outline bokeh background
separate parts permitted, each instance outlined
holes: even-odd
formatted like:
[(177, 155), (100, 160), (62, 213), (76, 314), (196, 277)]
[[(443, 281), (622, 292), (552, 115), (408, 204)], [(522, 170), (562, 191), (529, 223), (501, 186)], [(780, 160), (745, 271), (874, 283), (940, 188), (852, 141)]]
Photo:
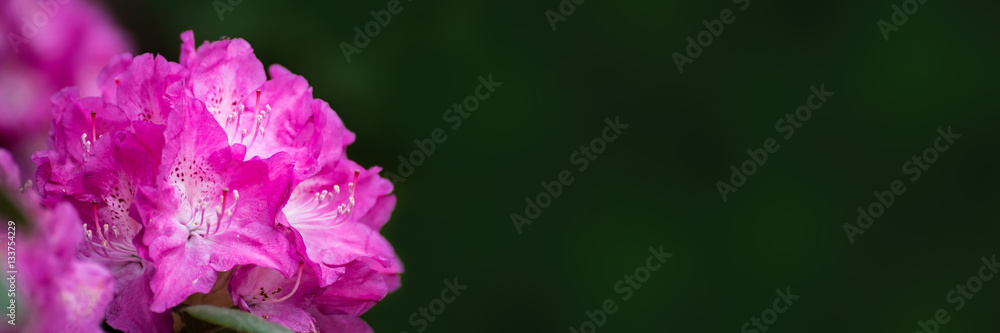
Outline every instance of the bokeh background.
[[(177, 59), (181, 32), (192, 29), (198, 41), (237, 36), (248, 40), (265, 66), (276, 62), (309, 79), (316, 97), (327, 100), (358, 138), (348, 156), (366, 166), (379, 165), (390, 171), (437, 127), (448, 136), (395, 190), (399, 206), (383, 231), (407, 266), (402, 287), (363, 316), (377, 332), (417, 332), (410, 315), (439, 297), (445, 279), (456, 278), (469, 288), (427, 327), (426, 332), (566, 332), (582, 323), (610, 297), (620, 307), (597, 332), (737, 332), (752, 317), (771, 307), (777, 289), (789, 288), (799, 299), (769, 327), (771, 332), (914, 332), (940, 308), (947, 308), (951, 319), (940, 332), (1000, 332), (1000, 281), (990, 281), (958, 312), (945, 299), (946, 293), (976, 274), (982, 257), (1000, 253), (997, 164), (998, 130), (997, 2), (928, 0), (885, 42), (875, 22), (889, 19), (898, 0), (860, 1), (752, 1), (744, 12), (733, 1), (586, 1), (552, 31), (544, 12), (558, 9), (560, 1), (402, 1), (403, 10), (348, 64), (341, 50), (387, 1), (302, 2), (243, 0), (221, 17), (211, 1), (104, 1), (132, 37), (138, 50)], [(856, 220), (856, 208), (870, 203), (896, 179), (904, 179), (908, 190), (852, 246), (842, 226)], [(526, 200), (568, 168), (576, 180), (519, 235), (509, 215), (524, 212)], [(724, 203), (715, 185), (772, 136), (782, 147)], [(734, 10), (735, 20), (680, 74), (672, 57), (725, 9)], [(937, 129), (950, 127), (962, 137), (913, 183), (901, 172), (901, 165), (933, 144)], [(650, 246), (675, 254), (627, 302), (613, 289), (616, 282), (645, 263)], [(786, 141), (775, 129), (775, 122), (796, 109), (821, 83), (835, 95)], [(600, 136), (607, 117), (630, 126), (581, 173), (570, 161), (571, 153)], [(480, 74), (503, 84), (453, 131), (442, 113), (475, 91)]]

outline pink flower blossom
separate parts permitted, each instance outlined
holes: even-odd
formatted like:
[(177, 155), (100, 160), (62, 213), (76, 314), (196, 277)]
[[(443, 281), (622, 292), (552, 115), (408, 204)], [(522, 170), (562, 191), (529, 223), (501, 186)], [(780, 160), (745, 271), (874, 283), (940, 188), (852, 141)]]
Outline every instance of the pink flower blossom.
[[(115, 283), (110, 272), (99, 264), (77, 260), (76, 249), (83, 237), (80, 220), (70, 204), (62, 203), (50, 210), (42, 206), (39, 197), (29, 188), (18, 194), (15, 185), (19, 183), (19, 175), (12, 157), (7, 151), (0, 149), (0, 190), (6, 193), (26, 213), (28, 221), (13, 221), (14, 216), (3, 216), (4, 221), (10, 220), (7, 230), (15, 232), (7, 244), (15, 248), (15, 261), (8, 260), (7, 270), (16, 271), (14, 283), (16, 287), (14, 300), (18, 310), (13, 326), (4, 323), (5, 329), (14, 328), (28, 332), (102, 332), (100, 326), (106, 309), (111, 300)], [(25, 227), (25, 223), (34, 223), (30, 231)]]
[(216, 272), (233, 269), (237, 265), (258, 265), (276, 269), (290, 276), (295, 264), (294, 249), (275, 226), (275, 216), (282, 203), (287, 199), (291, 177), (291, 164), (287, 154), (281, 153), (265, 160), (257, 158), (244, 162), (245, 147), (230, 147), (220, 126), (213, 122), (208, 111), (200, 101), (192, 99), (181, 102), (171, 111), (165, 133), (166, 142), (156, 187), (145, 187), (139, 194), (139, 208), (147, 229), (142, 241), (149, 249), (149, 255), (158, 267), (152, 281), (154, 297), (150, 308), (155, 312), (162, 312), (178, 304), (193, 293), (210, 291), (216, 280)]
[(84, 245), (79, 247), (80, 256), (102, 263), (114, 273), (118, 286), (106, 316), (109, 326), (128, 332), (171, 330), (170, 311), (194, 294), (211, 292), (221, 272), (234, 271), (228, 286), (235, 306), (300, 332), (328, 328), (371, 331), (358, 316), (399, 286), (403, 266), (388, 241), (378, 233), (396, 205), (391, 183), (379, 176), (380, 167), (366, 169), (346, 157), (346, 147), (356, 139), (326, 102), (314, 98), (306, 80), (277, 65), (269, 67), (270, 80), (246, 40), (237, 39), (207, 42), (196, 48), (192, 32), (183, 33), (179, 64), (146, 53), (135, 57), (125, 54), (114, 57), (96, 80), (101, 97), (82, 97), (77, 88), (67, 88), (54, 95), (49, 149), (32, 156), (39, 168), (34, 181), (47, 206), (71, 203), (83, 223)]
[(0, 115), (0, 146), (10, 149), (23, 169), (31, 174), (35, 171), (28, 157), (32, 152), (45, 147), (45, 136), (51, 121), (49, 110), (51, 106), (50, 97), (65, 86), (78, 86), (83, 96), (95, 96), (99, 93), (97, 82), (98, 73), (114, 55), (128, 51), (129, 47), (123, 34), (113, 25), (104, 11), (85, 0), (13, 0), (0, 3), (0, 37), (4, 38), (0, 45)]
[(315, 321), (306, 309), (310, 306), (312, 298), (322, 291), (319, 287), (311, 267), (303, 264), (299, 269), (297, 274), (291, 278), (286, 278), (280, 273), (274, 270), (257, 266), (245, 266), (235, 271), (229, 284), (229, 291), (235, 304), (241, 309), (260, 317), (283, 325), (296, 332), (317, 332)]
[(344, 159), (335, 164), (326, 166), (313, 176), (297, 185), (283, 211), (286, 221), (301, 235), (306, 257), (317, 265), (320, 283), (323, 287), (334, 282), (343, 271), (343, 266), (355, 260), (366, 260), (376, 270), (385, 274), (393, 290), (398, 286), (397, 274), (401, 273), (403, 268), (389, 242), (377, 232), (388, 219), (396, 198), (390, 195), (392, 184), (378, 175), (379, 169), (365, 170), (352, 161)]
[[(79, 247), (80, 256), (102, 264), (113, 272), (116, 282), (115, 294), (130, 297), (115, 297), (107, 310), (107, 321), (112, 326), (125, 331), (147, 331), (170, 332), (172, 319), (169, 313), (154, 313), (148, 309), (152, 294), (149, 284), (155, 269), (147, 254), (147, 248), (135, 239), (144, 229), (134, 207), (137, 192), (144, 186), (153, 186), (164, 144), (163, 126), (140, 122), (133, 123), (129, 130), (122, 130), (128, 123), (123, 110), (96, 97), (78, 98), (75, 88), (68, 88), (55, 97), (54, 128), (50, 142), (58, 149), (37, 153), (35, 158), (40, 164), (37, 180), (41, 182), (38, 187), (46, 197), (47, 203), (67, 202), (76, 207), (77, 218), (83, 220), (84, 243)], [(77, 141), (69, 137), (81, 132)]]
[(234, 303), (242, 309), (261, 317), (284, 325), (297, 332), (365, 332), (370, 331), (365, 324), (347, 330), (345, 326), (334, 330), (333, 326), (341, 326), (343, 319), (332, 319), (327, 317), (356, 317), (364, 313), (385, 296), (388, 290), (382, 275), (364, 262), (355, 260), (343, 267), (344, 271), (336, 282), (325, 287), (320, 287), (316, 276), (309, 265), (301, 265), (299, 272), (294, 278), (286, 278), (272, 269), (251, 266), (238, 269), (234, 274), (229, 286)]

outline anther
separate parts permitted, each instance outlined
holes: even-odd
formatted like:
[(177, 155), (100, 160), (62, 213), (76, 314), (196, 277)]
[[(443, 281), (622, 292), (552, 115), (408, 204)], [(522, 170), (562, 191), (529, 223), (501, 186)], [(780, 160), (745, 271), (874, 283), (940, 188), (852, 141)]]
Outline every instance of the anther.
[(236, 115), (236, 124), (234, 130), (234, 136), (238, 133), (240, 125), (241, 116), (244, 110), (244, 105), (240, 104), (237, 109), (238, 111)]
[[(266, 114), (271, 114), (271, 108), (269, 104), (266, 104), (265, 106), (266, 110)], [(270, 116), (267, 120), (267, 125), (269, 125), (270, 120)]]
[(27, 180), (24, 184), (19, 190), (20, 193), (24, 193), (27, 190), (31, 188), (33, 184), (32, 180)]
[(88, 134), (84, 133), (81, 137), (81, 142), (84, 148), (86, 153), (89, 153), (91, 149), (91, 141), (88, 141), (87, 138)]

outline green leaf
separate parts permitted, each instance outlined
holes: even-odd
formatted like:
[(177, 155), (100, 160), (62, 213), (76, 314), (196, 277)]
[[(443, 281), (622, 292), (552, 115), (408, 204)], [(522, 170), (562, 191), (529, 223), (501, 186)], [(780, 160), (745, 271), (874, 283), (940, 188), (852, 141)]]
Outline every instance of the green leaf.
[(182, 317), (188, 316), (201, 321), (239, 332), (254, 333), (270, 333), (274, 332), (293, 333), (292, 331), (281, 325), (270, 322), (246, 312), (233, 309), (219, 307), (208, 305), (194, 305), (181, 309), (180, 313)]
[(22, 230), (26, 232), (30, 232), (32, 228), (31, 221), (28, 221), (24, 212), (18, 205), (17, 201), (11, 198), (12, 194), (2, 190), (0, 190), (0, 215), (3, 219), (2, 223), (6, 224), (7, 221), (15, 221), (17, 230)]

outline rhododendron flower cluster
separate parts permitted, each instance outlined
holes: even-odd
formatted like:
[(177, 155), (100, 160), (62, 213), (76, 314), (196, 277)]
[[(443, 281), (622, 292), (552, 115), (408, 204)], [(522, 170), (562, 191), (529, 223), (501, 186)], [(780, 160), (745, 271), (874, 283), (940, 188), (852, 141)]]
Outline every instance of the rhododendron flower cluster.
[(114, 296), (105, 310), (109, 326), (127, 332), (173, 332), (172, 310), (197, 302), (198, 294), (229, 292), (230, 305), (298, 332), (371, 330), (358, 316), (398, 287), (403, 267), (389, 242), (378, 233), (396, 205), (391, 183), (378, 175), (379, 167), (365, 168), (346, 158), (346, 147), (356, 139), (326, 102), (314, 98), (306, 80), (275, 64), (266, 70), (243, 39), (229, 39), (195, 45), (193, 32), (183, 33), (179, 63), (151, 54), (116, 56), (99, 76), (100, 97), (83, 97), (77, 88), (65, 88), (52, 97), (52, 126), (48, 149), (32, 156), (38, 168), (34, 183), (47, 206), (72, 205), (80, 222), (80, 257), (103, 264), (115, 278)]

